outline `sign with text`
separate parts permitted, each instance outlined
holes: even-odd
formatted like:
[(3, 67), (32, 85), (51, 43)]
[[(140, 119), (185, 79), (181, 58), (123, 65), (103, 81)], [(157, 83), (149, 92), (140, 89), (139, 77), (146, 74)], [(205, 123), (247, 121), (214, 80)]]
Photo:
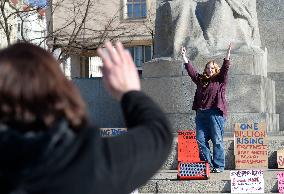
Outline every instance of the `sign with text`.
[(277, 153), (277, 160), (278, 168), (284, 168), (284, 150), (278, 150)]
[(230, 171), (231, 189), (231, 193), (264, 193), (264, 185), (263, 170), (232, 170), (234, 171)]
[(100, 133), (101, 137), (110, 137), (120, 135), (127, 132), (127, 128), (100, 128)]
[(268, 168), (268, 150), (267, 152), (268, 142), (266, 130), (266, 123), (236, 123), (234, 130), (234, 149), (235, 161), (236, 169), (247, 169), (258, 168), (256, 169)]
[(178, 161), (189, 162), (195, 162), (200, 161), (199, 155), (199, 151), (198, 146), (196, 139), (196, 131), (194, 130), (178, 130)]
[(284, 172), (279, 172), (277, 173), (278, 183), (278, 193), (284, 193)]

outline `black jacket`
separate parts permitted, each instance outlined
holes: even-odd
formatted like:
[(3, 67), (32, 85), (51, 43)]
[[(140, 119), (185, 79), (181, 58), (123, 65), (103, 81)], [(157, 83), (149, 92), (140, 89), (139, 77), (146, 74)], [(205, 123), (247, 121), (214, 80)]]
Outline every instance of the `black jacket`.
[(111, 138), (101, 138), (97, 127), (90, 127), (83, 129), (76, 133), (69, 129), (67, 123), (63, 121), (59, 123), (47, 131), (43, 132), (25, 132), (5, 126), (0, 126), (0, 194), (94, 194), (98, 193), (107, 194), (116, 194), (123, 193), (127, 194), (145, 183), (161, 166), (166, 159), (169, 153), (172, 141), (171, 131), (169, 125), (165, 116), (157, 105), (148, 97), (141, 92), (136, 92), (132, 91), (123, 96), (121, 103), (127, 126), (128, 132), (120, 136)]

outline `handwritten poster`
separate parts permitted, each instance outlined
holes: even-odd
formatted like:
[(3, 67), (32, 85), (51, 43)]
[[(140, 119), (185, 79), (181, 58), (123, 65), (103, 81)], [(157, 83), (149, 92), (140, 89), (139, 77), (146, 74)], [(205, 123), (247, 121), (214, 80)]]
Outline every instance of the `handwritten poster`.
[(230, 171), (231, 187), (231, 193), (264, 193), (264, 185), (263, 170), (232, 170), (234, 171)]
[(196, 139), (196, 131), (194, 130), (178, 130), (178, 161), (189, 162), (195, 162), (200, 161), (199, 154), (198, 145)]
[(278, 168), (284, 168), (284, 150), (278, 150), (277, 153), (277, 160)]
[(100, 133), (102, 137), (110, 137), (120, 135), (127, 132), (127, 128), (100, 128)]
[(266, 123), (235, 123), (234, 138), (234, 150), (236, 169), (251, 169), (255, 168), (259, 169), (268, 168), (268, 153), (267, 149), (268, 145), (268, 142), (266, 130)]
[(279, 172), (277, 173), (278, 183), (278, 192), (280, 193), (284, 193), (284, 172)]

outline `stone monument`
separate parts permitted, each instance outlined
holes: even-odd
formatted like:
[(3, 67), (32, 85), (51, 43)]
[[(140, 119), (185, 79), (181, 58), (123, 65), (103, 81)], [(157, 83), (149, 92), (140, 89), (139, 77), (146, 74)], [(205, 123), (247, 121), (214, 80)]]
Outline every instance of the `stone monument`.
[(184, 129), (195, 129), (195, 121), (194, 123), (195, 112), (191, 110), (195, 89), (195, 85), (190, 79), (183, 67), (180, 52), (181, 46), (187, 47), (188, 52), (188, 56), (196, 67), (201, 72), (205, 66), (206, 62), (213, 59), (221, 65), (229, 42), (233, 42), (232, 56), (232, 65), (229, 72), (229, 84), (227, 92), (227, 96), (229, 107), (229, 112), (225, 131), (228, 135), (232, 134), (234, 123), (254, 121), (259, 122), (266, 122), (270, 133), (278, 133), (279, 127), (279, 115), (275, 113), (275, 83), (271, 79), (267, 78), (267, 49), (261, 47), (256, 9), (256, 0), (157, 0), (155, 47), (155, 59), (145, 64), (144, 65), (142, 84), (143, 90), (151, 96), (159, 103), (166, 113), (175, 130)]
[(171, 57), (175, 58), (179, 56), (181, 46), (185, 46), (189, 49), (191, 54), (190, 58), (193, 60), (196, 55), (212, 56), (224, 53), (229, 42), (234, 42), (234, 52), (261, 52), (260, 49), (261, 43), (259, 33), (256, 9), (256, 0), (185, 0), (159, 0), (158, 5), (156, 22), (155, 51), (155, 57)]

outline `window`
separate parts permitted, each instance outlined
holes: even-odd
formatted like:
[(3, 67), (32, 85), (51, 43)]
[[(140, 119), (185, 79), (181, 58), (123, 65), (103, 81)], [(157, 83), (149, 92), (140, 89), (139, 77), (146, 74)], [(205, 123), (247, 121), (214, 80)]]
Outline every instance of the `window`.
[(99, 57), (90, 57), (89, 60), (89, 76), (90, 78), (95, 77), (102, 77), (102, 73), (101, 68), (103, 64), (101, 58)]
[(146, 5), (146, 0), (127, 0), (127, 18), (132, 19), (134, 19), (145, 18), (147, 14)]
[(150, 46), (146, 46), (142, 45), (140, 46), (135, 46), (126, 48), (130, 51), (130, 52), (136, 65), (139, 70), (142, 70), (142, 65), (143, 63), (151, 60), (152, 58), (152, 47)]

